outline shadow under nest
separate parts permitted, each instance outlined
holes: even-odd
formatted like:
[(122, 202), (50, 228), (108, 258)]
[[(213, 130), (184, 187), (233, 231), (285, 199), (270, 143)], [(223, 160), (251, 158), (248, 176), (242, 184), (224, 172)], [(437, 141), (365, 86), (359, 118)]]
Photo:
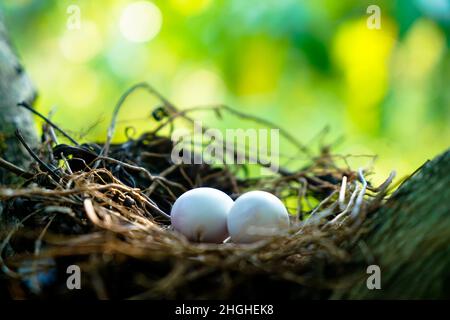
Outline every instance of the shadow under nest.
[[(58, 144), (54, 130), (63, 131), (46, 118), (40, 149), (30, 152), (36, 161), (27, 171), (16, 167), (17, 173), (26, 178), (26, 182), (18, 188), (0, 187), (0, 197), (3, 207), (0, 261), (3, 273), (0, 277), (0, 294), (10, 298), (152, 299), (292, 298), (328, 298), (333, 290), (351, 283), (342, 266), (350, 261), (350, 251), (363, 232), (362, 223), (383, 201), (392, 177), (376, 189), (366, 182), (363, 171), (355, 171), (346, 166), (339, 167), (327, 147), (316, 156), (310, 155), (310, 164), (293, 172), (282, 168), (268, 177), (248, 178), (237, 175), (246, 165), (222, 166), (174, 164), (170, 156), (174, 144), (169, 135), (160, 133), (163, 127), (173, 127), (176, 119), (193, 123), (188, 110), (180, 111), (147, 84), (138, 84), (125, 93), (116, 106), (106, 142), (99, 144), (79, 144), (70, 137), (71, 145)], [(245, 191), (258, 189), (271, 192), (283, 200), (296, 199), (298, 205), (291, 214), (290, 233), (252, 244), (240, 245), (231, 243), (217, 244), (193, 243), (171, 230), (169, 213), (174, 202), (184, 191), (203, 186), (218, 188), (235, 199)], [(158, 97), (163, 105), (155, 109), (154, 118), (161, 124), (154, 130), (122, 144), (111, 144), (117, 115), (126, 97), (137, 89), (145, 89)], [(81, 269), (81, 290), (68, 290), (66, 283), (69, 265), (78, 265)], [(217, 113), (225, 111), (271, 127), (267, 121), (246, 115), (224, 106), (210, 108)], [(304, 153), (307, 149), (282, 130), (282, 135)], [(26, 144), (18, 131), (18, 140)], [(30, 106), (21, 105), (36, 113)], [(314, 204), (305, 206), (311, 199)]]

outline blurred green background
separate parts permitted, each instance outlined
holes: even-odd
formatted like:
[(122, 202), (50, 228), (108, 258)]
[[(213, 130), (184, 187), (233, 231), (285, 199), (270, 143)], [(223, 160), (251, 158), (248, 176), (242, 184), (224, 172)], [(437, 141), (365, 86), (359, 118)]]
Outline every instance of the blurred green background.
[[(450, 143), (450, 0), (343, 1), (327, 0), (304, 1), (294, 0), (166, 0), (141, 2), (121, 0), (96, 1), (80, 0), (1, 0), (0, 4), (14, 43), (39, 92), (36, 108), (45, 113), (54, 110), (52, 119), (83, 140), (104, 139), (114, 105), (122, 93), (135, 82), (148, 81), (180, 108), (209, 104), (224, 103), (240, 110), (270, 119), (289, 131), (305, 144), (313, 144), (322, 138), (327, 142), (340, 141), (335, 151), (344, 154), (380, 155), (374, 167), (376, 181), (382, 180), (392, 168), (402, 176), (413, 171), (426, 160), (447, 148)], [(155, 125), (149, 114), (157, 103), (142, 92), (129, 99), (120, 116), (120, 124), (115, 140), (124, 140), (124, 126), (133, 125), (139, 134)], [(374, 4), (381, 8), (381, 30), (367, 28), (367, 7)], [(201, 113), (198, 117), (218, 128), (243, 126), (243, 122), (235, 117), (215, 122), (212, 115)], [(71, 29), (79, 8), (80, 28)], [(293, 154), (287, 144), (282, 144), (282, 153)], [(326, 127), (330, 129), (324, 138), (319, 133)]]

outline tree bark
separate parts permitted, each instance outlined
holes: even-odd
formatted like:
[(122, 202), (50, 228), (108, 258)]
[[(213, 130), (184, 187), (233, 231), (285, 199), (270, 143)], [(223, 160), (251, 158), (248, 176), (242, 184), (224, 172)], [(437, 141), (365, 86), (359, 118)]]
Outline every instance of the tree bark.
[[(439, 299), (450, 298), (450, 155), (450, 148), (445, 153), (426, 163), (409, 179), (404, 184), (400, 186), (390, 199), (366, 223), (367, 231), (354, 250), (354, 265), (358, 266), (355, 271), (359, 270), (360, 276), (351, 289), (334, 293), (334, 298), (367, 299)], [(368, 290), (366, 279), (371, 275), (366, 273), (367, 265), (376, 264), (381, 268), (381, 289)]]
[[(19, 129), (22, 133), (28, 144), (32, 147), (37, 146), (38, 139), (33, 121), (32, 115), (26, 110), (17, 106), (18, 102), (25, 101), (31, 104), (35, 100), (36, 94), (29, 78), (25, 72), (16, 55), (9, 40), (0, 12), (0, 157), (22, 168), (27, 168), (31, 160), (27, 152), (18, 142), (15, 136), (15, 130)], [(17, 182), (17, 177), (8, 171), (0, 167), (0, 184), (11, 184)]]

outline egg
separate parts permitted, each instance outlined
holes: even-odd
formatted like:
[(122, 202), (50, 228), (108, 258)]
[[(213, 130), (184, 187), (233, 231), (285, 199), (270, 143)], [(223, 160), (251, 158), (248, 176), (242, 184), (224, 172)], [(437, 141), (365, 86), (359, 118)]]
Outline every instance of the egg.
[(272, 194), (264, 191), (250, 191), (240, 196), (234, 203), (228, 215), (227, 223), (228, 229), (232, 242), (239, 243), (249, 243), (264, 239), (283, 232), (289, 228), (289, 216), (287, 210), (281, 200)]
[(181, 195), (175, 202), (171, 211), (171, 222), (174, 229), (187, 237), (191, 241), (219, 243), (223, 242), (228, 237), (227, 224), (227, 216), (234, 202), (228, 195), (221, 191), (213, 188), (202, 187), (190, 190)]

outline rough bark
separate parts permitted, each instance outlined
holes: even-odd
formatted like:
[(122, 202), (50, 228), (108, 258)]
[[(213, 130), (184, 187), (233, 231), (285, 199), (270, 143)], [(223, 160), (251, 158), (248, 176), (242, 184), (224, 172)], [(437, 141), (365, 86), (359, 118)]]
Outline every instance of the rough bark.
[[(355, 248), (356, 264), (361, 276), (349, 292), (337, 292), (335, 297), (341, 297), (357, 299), (439, 299), (450, 298), (450, 149), (423, 166), (397, 190), (387, 203), (367, 223), (368, 231)], [(381, 290), (368, 290), (366, 280), (369, 276), (366, 272), (366, 265), (377, 264), (381, 270)]]
[[(15, 53), (9, 40), (0, 12), (0, 156), (19, 167), (26, 168), (31, 160), (25, 149), (18, 142), (14, 133), (16, 129), (20, 129), (28, 144), (32, 147), (36, 146), (38, 141), (34, 125), (32, 116), (27, 110), (17, 107), (17, 103), (23, 101), (30, 103), (34, 101), (36, 94), (29, 78), (26, 74)], [(6, 170), (0, 168), (0, 184), (9, 184), (17, 181), (17, 177)]]

